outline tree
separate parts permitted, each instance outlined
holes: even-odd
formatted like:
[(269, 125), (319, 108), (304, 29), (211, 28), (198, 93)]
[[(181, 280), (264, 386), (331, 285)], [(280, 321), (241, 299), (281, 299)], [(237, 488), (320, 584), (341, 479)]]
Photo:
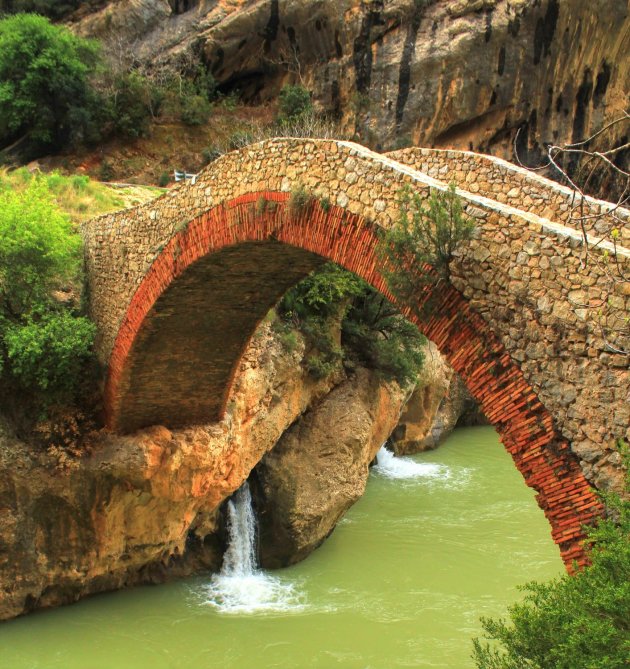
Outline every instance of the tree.
[(54, 202), (44, 183), (34, 180), (22, 193), (10, 189), (0, 192), (0, 317), (14, 322), (18, 322), (42, 310), (48, 302), (51, 291), (75, 278), (79, 270), (81, 241), (68, 218), (62, 214)]
[(0, 193), (0, 369), (4, 405), (7, 391), (14, 400), (17, 393), (22, 393), (21, 404), (27, 404), (35, 412), (52, 404), (72, 403), (85, 365), (91, 360), (95, 326), (86, 318), (78, 313), (73, 300), (64, 303), (53, 298), (53, 290), (77, 288), (81, 256), (81, 240), (67, 217), (60, 212), (44, 184), (34, 180), (22, 193), (8, 189)]
[(422, 317), (425, 309), (418, 310), (418, 303), (424, 304), (426, 293), (441, 281), (450, 281), (450, 264), (459, 246), (472, 238), (474, 227), (473, 221), (464, 213), (461, 198), (457, 195), (455, 185), (451, 184), (445, 192), (433, 188), (428, 198), (424, 199), (408, 187), (402, 190), (399, 198), (400, 212), (398, 220), (381, 236), (378, 253), (384, 266), (384, 275), (389, 288), (399, 302), (413, 309), (418, 317)]
[(303, 116), (311, 113), (313, 109), (310, 93), (303, 85), (287, 85), (282, 88), (278, 97), (279, 108), (278, 117), (278, 122), (291, 122)]
[(100, 105), (88, 78), (98, 62), (98, 43), (75, 36), (65, 27), (52, 25), (46, 18), (31, 14), (18, 14), (0, 20), (0, 145), (6, 145), (25, 136), (33, 143), (41, 146), (58, 148), (66, 142), (80, 140), (95, 133), (98, 125), (94, 118)]
[[(478, 669), (621, 669), (627, 667), (630, 659), (630, 501), (609, 497), (607, 502), (617, 520), (606, 519), (588, 533), (593, 547), (590, 553), (591, 564), (573, 576), (565, 575), (546, 583), (529, 582), (523, 589), (526, 593), (524, 601), (509, 608), (510, 621), (482, 619), (482, 624), (490, 643), (475, 638), (473, 657)], [(620, 444), (627, 466), (629, 462), (627, 445)], [(626, 493), (630, 491), (627, 478)]]

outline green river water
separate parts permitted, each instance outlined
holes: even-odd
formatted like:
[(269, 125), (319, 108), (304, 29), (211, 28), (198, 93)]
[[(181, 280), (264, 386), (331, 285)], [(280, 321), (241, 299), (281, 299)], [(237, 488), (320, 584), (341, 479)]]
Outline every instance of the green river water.
[[(407, 478), (389, 478), (380, 467), (372, 469), (365, 496), (351, 509), (327, 542), (300, 565), (274, 573), (272, 580), (262, 574), (270, 599), (250, 612), (224, 612), (217, 604), (209, 576), (156, 587), (146, 587), (89, 598), (77, 604), (0, 624), (0, 669), (330, 669), (385, 669), (404, 667), (472, 669), (470, 637), (480, 634), (479, 616), (501, 615), (519, 595), (516, 586), (530, 579), (545, 579), (562, 572), (562, 565), (545, 519), (491, 427), (458, 429), (440, 449), (415, 457)], [(245, 582), (244, 588), (255, 600), (260, 582)]]

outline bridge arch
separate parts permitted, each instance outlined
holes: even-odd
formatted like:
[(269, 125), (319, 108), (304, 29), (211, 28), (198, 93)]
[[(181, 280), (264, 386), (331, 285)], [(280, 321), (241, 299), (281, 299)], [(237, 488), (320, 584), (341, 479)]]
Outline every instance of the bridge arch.
[[(96, 320), (101, 319), (101, 352), (108, 365), (105, 403), (110, 427), (127, 431), (158, 422), (173, 426), (208, 421), (221, 417), (238, 361), (258, 322), (283, 293), (325, 259), (334, 261), (388, 294), (376, 260), (376, 224), (387, 225), (396, 214), (397, 195), (404, 182), (425, 193), (429, 187), (444, 188), (439, 182), (352, 144), (289, 140), (229, 155), (195, 183), (168, 194), (161, 202), (96, 220), (85, 230), (88, 267)], [(528, 485), (536, 490), (538, 503), (545, 512), (565, 563), (584, 561), (582, 526), (601, 513), (601, 507), (558, 425), (558, 416), (549, 411), (484, 312), (453, 287), (441, 288), (434, 294), (434, 314), (424, 323), (406, 314), (438, 347), (459, 374), (497, 430)], [(532, 241), (534, 233), (545, 236), (544, 220), (463, 192), (471, 214), (476, 216), (482, 228), (517, 227), (525, 242)], [(297, 210), (289, 206), (290, 189), (297, 184), (310, 188), (319, 195)], [(109, 294), (118, 287), (128, 300)], [(130, 235), (135, 244), (120, 243)]]

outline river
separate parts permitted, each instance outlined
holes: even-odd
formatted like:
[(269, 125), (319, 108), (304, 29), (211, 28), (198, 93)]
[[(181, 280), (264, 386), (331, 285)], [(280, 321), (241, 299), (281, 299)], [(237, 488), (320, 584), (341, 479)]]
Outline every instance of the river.
[(391, 669), (396, 667), (472, 669), (470, 637), (480, 634), (479, 616), (500, 616), (519, 595), (517, 585), (533, 579), (546, 579), (562, 572), (562, 564), (541, 511), (491, 427), (457, 429), (439, 450), (415, 456), (404, 471), (384, 464), (372, 469), (365, 496), (351, 509), (325, 544), (301, 564), (269, 575), (257, 573), (234, 603), (220, 578), (199, 577), (157, 587), (144, 587), (94, 597), (73, 605), (0, 624), (0, 669), (335, 669)]

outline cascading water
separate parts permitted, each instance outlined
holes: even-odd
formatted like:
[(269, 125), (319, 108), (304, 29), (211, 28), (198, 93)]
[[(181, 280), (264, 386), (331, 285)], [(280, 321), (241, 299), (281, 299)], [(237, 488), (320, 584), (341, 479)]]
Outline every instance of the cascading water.
[(223, 613), (287, 612), (301, 609), (301, 604), (293, 584), (280, 580), (257, 568), (256, 551), (256, 521), (249, 485), (246, 481), (227, 504), (228, 522), (228, 546), (224, 556), (221, 572), (213, 577), (207, 588), (208, 597), (207, 602)]
[(244, 576), (254, 574), (256, 567), (256, 521), (252, 503), (251, 494), (246, 481), (236, 493), (234, 499), (229, 501), (227, 505), (228, 513), (228, 531), (229, 537), (228, 546), (223, 559), (223, 564), (221, 573), (225, 576)]
[(377, 464), (374, 468), (375, 471), (384, 476), (391, 479), (412, 479), (425, 477), (429, 478), (434, 477), (438, 477), (442, 479), (449, 477), (449, 472), (446, 467), (432, 463), (422, 463), (416, 462), (410, 458), (402, 457), (398, 457), (392, 452), (387, 449), (384, 443), (376, 454)]

